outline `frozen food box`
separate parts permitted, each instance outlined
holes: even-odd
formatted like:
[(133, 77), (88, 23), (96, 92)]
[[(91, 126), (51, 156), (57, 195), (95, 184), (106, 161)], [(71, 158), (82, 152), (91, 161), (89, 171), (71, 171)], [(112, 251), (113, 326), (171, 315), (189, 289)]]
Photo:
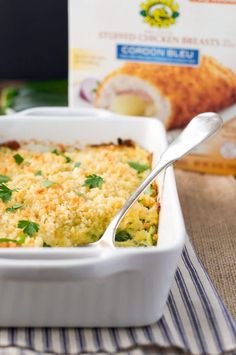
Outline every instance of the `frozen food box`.
[(192, 117), (201, 112), (210, 111), (220, 112), (225, 120), (225, 124), (221, 132), (199, 150), (175, 165), (183, 169), (220, 174), (236, 174), (236, 21), (236, 1), (224, 0), (107, 0), (69, 0), (69, 102), (71, 107), (84, 106), (93, 106), (126, 115), (153, 117), (162, 121), (169, 132), (170, 140), (187, 124)]

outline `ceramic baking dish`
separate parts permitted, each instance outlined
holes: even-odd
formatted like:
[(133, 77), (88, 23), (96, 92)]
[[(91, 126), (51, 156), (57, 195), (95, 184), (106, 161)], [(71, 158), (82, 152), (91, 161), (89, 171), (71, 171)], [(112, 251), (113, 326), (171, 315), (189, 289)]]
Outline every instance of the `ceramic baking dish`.
[[(163, 184), (163, 175), (158, 181), (161, 191), (161, 211), (159, 229), (159, 239), (157, 247), (141, 248), (124, 248), (112, 250), (104, 250), (93, 246), (80, 248), (52, 248), (32, 249), (26, 248), (0, 249), (0, 326), (63, 326), (100, 327), (139, 326), (149, 324), (157, 320), (162, 316), (174, 275), (184, 242), (185, 230), (172, 168), (167, 168)], [(153, 153), (153, 163), (157, 162), (161, 153), (167, 145), (165, 131), (162, 124), (156, 119), (121, 117), (104, 111), (84, 109), (50, 109), (45, 108), (29, 110), (20, 114), (0, 117), (0, 142), (11, 140), (27, 140), (32, 139), (47, 140), (69, 144), (78, 141), (82, 144), (98, 144), (104, 142), (116, 142), (117, 138), (132, 139)]]

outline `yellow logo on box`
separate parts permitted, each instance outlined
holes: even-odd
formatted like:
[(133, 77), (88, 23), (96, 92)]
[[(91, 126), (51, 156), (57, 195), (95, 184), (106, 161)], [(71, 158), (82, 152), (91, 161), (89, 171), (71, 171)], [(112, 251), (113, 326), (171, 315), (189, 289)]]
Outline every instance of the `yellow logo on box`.
[(144, 17), (144, 22), (148, 24), (152, 27), (158, 27), (160, 28), (165, 27), (167, 28), (176, 23), (176, 20), (179, 16), (179, 7), (178, 3), (175, 2), (175, 0), (146, 0), (145, 2), (141, 3), (140, 7), (141, 7), (140, 15)]

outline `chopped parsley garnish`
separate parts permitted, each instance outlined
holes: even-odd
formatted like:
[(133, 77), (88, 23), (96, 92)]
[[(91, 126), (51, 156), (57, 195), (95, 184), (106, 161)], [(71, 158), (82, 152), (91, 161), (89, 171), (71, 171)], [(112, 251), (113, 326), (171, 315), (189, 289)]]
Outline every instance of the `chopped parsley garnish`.
[(24, 158), (19, 154), (15, 154), (13, 157), (16, 163), (19, 165), (24, 161)]
[(61, 156), (61, 152), (57, 149), (54, 149), (54, 151), (53, 149), (51, 153), (59, 156), (60, 154)]
[(40, 170), (34, 173), (36, 174), (33, 175), (38, 176), (42, 176), (43, 175), (41, 170)]
[(101, 188), (104, 182), (104, 179), (101, 177), (95, 174), (94, 174), (87, 176), (84, 184), (84, 185), (90, 188), (90, 189), (95, 188)]
[(23, 230), (24, 234), (25, 234), (31, 237), (32, 236), (39, 231), (39, 224), (36, 223), (28, 220), (20, 220), (17, 225), (17, 227)]
[(146, 164), (141, 164), (133, 161), (129, 161), (131, 162), (128, 162), (129, 166), (134, 169), (139, 173), (141, 173), (149, 169), (149, 166)]
[(17, 240), (16, 240), (9, 238), (0, 238), (0, 242), (12, 242), (17, 243)]
[(44, 242), (43, 245), (44, 248), (50, 248), (51, 246)]
[(26, 235), (23, 235), (17, 240), (9, 238), (0, 238), (0, 243), (3, 242), (12, 242), (17, 244), (20, 245), (24, 244), (26, 237)]
[(81, 162), (79, 161), (74, 164), (74, 168), (77, 168), (81, 166)]
[(0, 184), (3, 183), (5, 183), (9, 181), (10, 179), (10, 177), (5, 175), (1, 175), (0, 173)]
[(54, 154), (58, 156), (62, 156), (65, 160), (67, 164), (68, 163), (72, 162), (72, 159), (68, 156), (66, 155), (62, 152), (57, 149), (55, 149), (51, 152)]
[(5, 184), (1, 183), (3, 184), (0, 184), (0, 198), (3, 202), (7, 202), (7, 201), (11, 200), (12, 194), (14, 191), (18, 191), (16, 189), (12, 189), (8, 188)]
[(72, 160), (69, 156), (63, 155), (64, 159), (65, 157), (66, 163), (68, 163), (72, 162)]
[(24, 233), (17, 241), (18, 244), (20, 245), (24, 243), (26, 238), (26, 236)]
[(18, 203), (16, 204), (13, 205), (13, 206), (6, 209), (6, 212), (14, 212), (12, 213), (16, 212), (16, 210), (21, 208), (22, 206), (23, 208), (23, 205)]
[(43, 187), (48, 188), (54, 185), (55, 183), (55, 182), (48, 180), (44, 180), (46, 181), (42, 181), (41, 184)]
[(132, 239), (131, 235), (126, 231), (122, 230), (117, 232), (115, 237), (115, 241), (119, 242), (128, 241), (126, 240), (130, 240)]

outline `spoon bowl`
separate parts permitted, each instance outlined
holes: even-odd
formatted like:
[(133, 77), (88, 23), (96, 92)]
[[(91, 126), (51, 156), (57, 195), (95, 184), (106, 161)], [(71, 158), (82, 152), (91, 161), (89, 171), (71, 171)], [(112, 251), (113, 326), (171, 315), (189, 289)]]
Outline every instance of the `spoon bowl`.
[(162, 154), (158, 163), (150, 173), (132, 194), (121, 209), (117, 213), (108, 226), (105, 232), (99, 241), (95, 243), (96, 245), (111, 248), (116, 248), (115, 243), (115, 238), (117, 227), (128, 211), (148, 186), (152, 183), (159, 173), (176, 161), (187, 155), (203, 142), (217, 132), (221, 127), (223, 122), (221, 117), (217, 113), (207, 112), (198, 115), (194, 117), (181, 133), (169, 146)]

